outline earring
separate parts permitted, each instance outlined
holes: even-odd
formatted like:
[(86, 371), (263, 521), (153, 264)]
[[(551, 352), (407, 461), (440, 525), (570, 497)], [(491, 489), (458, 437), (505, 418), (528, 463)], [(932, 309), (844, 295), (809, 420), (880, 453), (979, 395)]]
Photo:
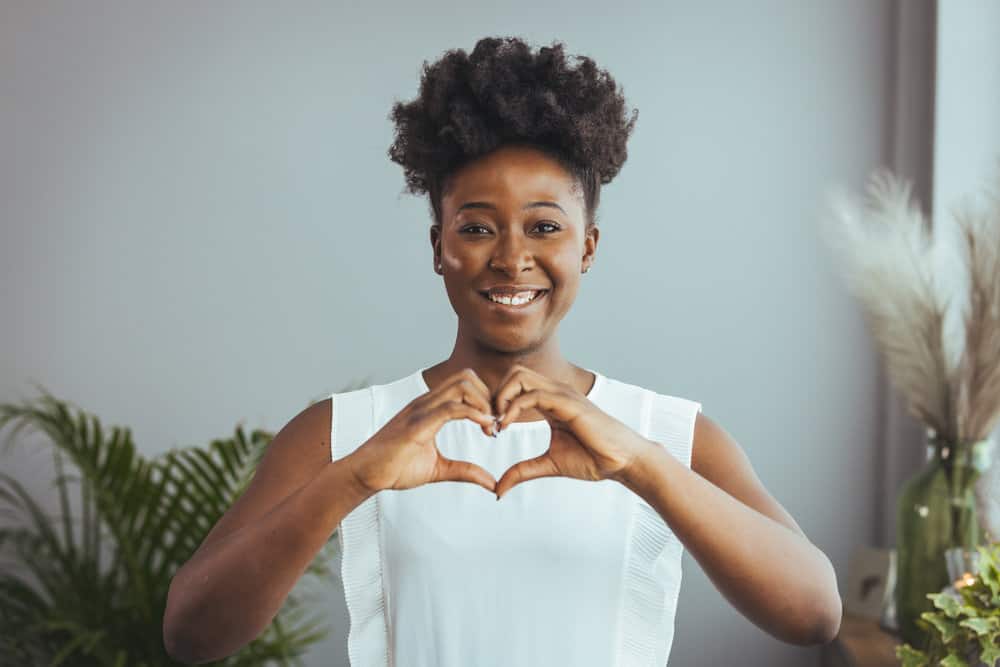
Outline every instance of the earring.
[(582, 273), (586, 273), (589, 269), (589, 267), (587, 267), (583, 269)]

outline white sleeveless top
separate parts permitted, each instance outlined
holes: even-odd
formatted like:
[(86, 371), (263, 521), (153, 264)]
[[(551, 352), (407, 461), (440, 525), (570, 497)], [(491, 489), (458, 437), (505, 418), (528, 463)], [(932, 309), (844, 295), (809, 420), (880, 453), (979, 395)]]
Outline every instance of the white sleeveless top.
[[(672, 643), (675, 612), (681, 580), (682, 545), (657, 512), (637, 494), (617, 482), (548, 477), (524, 482), (510, 489), (499, 502), (485, 488), (469, 482), (437, 482), (406, 490), (384, 490), (371, 496), (345, 517), (337, 530), (342, 559), (341, 572), (349, 616), (348, 653), (351, 667), (427, 667), (510, 666), (638, 667), (666, 665)], [(664, 448), (689, 468), (694, 424), (702, 404), (618, 381), (589, 369), (597, 378), (587, 396), (597, 407)], [(416, 397), (428, 391), (421, 369), (396, 381), (332, 395), (331, 453), (334, 461), (352, 452)], [(448, 458), (475, 462), (498, 479), (512, 464), (545, 453), (552, 429), (546, 421), (512, 423), (494, 439), (484, 434), (477, 423), (464, 419), (446, 423), (435, 438), (441, 453)]]

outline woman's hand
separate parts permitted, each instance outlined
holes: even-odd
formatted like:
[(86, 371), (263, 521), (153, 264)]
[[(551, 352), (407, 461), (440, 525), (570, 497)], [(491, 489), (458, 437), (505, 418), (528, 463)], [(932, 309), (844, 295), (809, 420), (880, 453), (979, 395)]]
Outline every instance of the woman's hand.
[(549, 422), (552, 431), (550, 449), (540, 456), (517, 463), (507, 470), (495, 485), (498, 500), (513, 486), (526, 481), (543, 477), (560, 476), (589, 481), (612, 479), (618, 481), (633, 462), (651, 443), (626, 425), (599, 409), (584, 395), (568, 384), (555, 381), (530, 369), (516, 364), (505, 376), (495, 394), (496, 411), (502, 418), (497, 422), (500, 430), (514, 421), (523, 410), (535, 409)]
[(492, 436), (494, 420), (491, 410), (489, 391), (482, 379), (471, 369), (465, 369), (448, 378), (435, 389), (416, 397), (370, 438), (349, 455), (350, 465), (356, 479), (373, 493), (386, 489), (405, 490), (429, 483), (445, 481), (462, 481), (475, 483), (494, 493), (497, 482), (490, 473), (474, 463), (449, 459), (441, 454), (436, 446), (435, 437), (444, 424), (455, 419), (467, 418), (481, 425), (485, 434)]

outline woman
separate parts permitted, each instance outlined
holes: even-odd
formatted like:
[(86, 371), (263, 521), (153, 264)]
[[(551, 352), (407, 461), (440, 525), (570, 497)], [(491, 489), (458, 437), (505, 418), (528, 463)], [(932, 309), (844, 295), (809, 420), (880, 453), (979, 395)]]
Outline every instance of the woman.
[(559, 42), (533, 53), (519, 38), (485, 38), (469, 54), (455, 49), (424, 70), (418, 99), (392, 110), (398, 133), (388, 155), (404, 168), (410, 192), (429, 194), (433, 267), (441, 276), (460, 325), (449, 358), (393, 382), (331, 396), (296, 415), (274, 438), (251, 484), (172, 582), (163, 628), (169, 653), (190, 663), (216, 659), (234, 652), (262, 632), (319, 549), (339, 526), (346, 602), (350, 613), (349, 656), (352, 665), (551, 665), (665, 664), (671, 648), (683, 548), (688, 548), (725, 597), (754, 623), (782, 640), (804, 645), (829, 641), (838, 631), (842, 611), (833, 566), (761, 484), (740, 446), (700, 410), (700, 404), (612, 379), (569, 362), (559, 351), (556, 328), (576, 299), (581, 277), (593, 264), (600, 234), (595, 220), (600, 185), (610, 182), (626, 159), (626, 141), (634, 125), (614, 80), (587, 57), (570, 66)]

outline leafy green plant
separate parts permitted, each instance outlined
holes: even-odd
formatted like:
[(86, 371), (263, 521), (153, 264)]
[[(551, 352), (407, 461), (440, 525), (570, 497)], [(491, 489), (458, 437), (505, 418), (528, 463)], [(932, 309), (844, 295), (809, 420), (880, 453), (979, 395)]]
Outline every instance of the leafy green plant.
[[(16, 423), (6, 445), (26, 425), (44, 432), (51, 442), (60, 513), (51, 517), (21, 483), (11, 475), (0, 472), (0, 510), (8, 516), (0, 527), (0, 553), (6, 560), (0, 572), (0, 665), (72, 665), (76, 667), (119, 667), (177, 665), (162, 648), (162, 622), (170, 580), (177, 569), (195, 552), (205, 535), (243, 491), (273, 434), (258, 429), (247, 435), (239, 425), (233, 437), (213, 440), (207, 447), (176, 448), (151, 460), (138, 454), (128, 428), (115, 427), (108, 434), (95, 416), (76, 410), (42, 390), (42, 397), (34, 403), (0, 405), (0, 428)], [(327, 579), (335, 532), (265, 632), (237, 653), (214, 664), (230, 667), (270, 664), (300, 664), (305, 649), (326, 634), (319, 617), (308, 612), (306, 591)]]
[(977, 547), (980, 556), (978, 573), (971, 584), (958, 589), (959, 599), (947, 592), (927, 594), (938, 611), (924, 611), (916, 622), (926, 632), (929, 642), (921, 651), (906, 643), (896, 648), (896, 656), (901, 659), (903, 667), (966, 667), (983, 664), (995, 667), (1000, 659), (1000, 564), (1000, 541), (986, 546)]

